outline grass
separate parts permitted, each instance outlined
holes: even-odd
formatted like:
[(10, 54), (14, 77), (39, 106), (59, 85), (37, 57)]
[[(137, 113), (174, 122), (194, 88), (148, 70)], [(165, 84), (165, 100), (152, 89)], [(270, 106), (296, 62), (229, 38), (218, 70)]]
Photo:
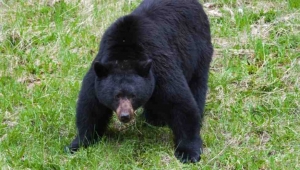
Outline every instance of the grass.
[(300, 169), (300, 147), (299, 143), (300, 121), (300, 2), (296, 0), (258, 0), (248, 1), (226, 0), (213, 0), (203, 3), (210, 19), (215, 53), (211, 67), (209, 83), (209, 93), (207, 97), (205, 124), (202, 133), (204, 141), (204, 153), (200, 162), (196, 164), (181, 164), (173, 155), (172, 132), (167, 128), (158, 128), (146, 125), (139, 120), (127, 127), (114, 120), (108, 132), (101, 142), (74, 155), (63, 153), (63, 147), (71, 142), (76, 132), (74, 124), (75, 104), (82, 79), (97, 51), (99, 42), (104, 31), (118, 17), (130, 12), (139, 4), (141, 0), (98, 0), (92, 1), (62, 0), (18, 1), (0, 0), (0, 168), (5, 169), (167, 169)]

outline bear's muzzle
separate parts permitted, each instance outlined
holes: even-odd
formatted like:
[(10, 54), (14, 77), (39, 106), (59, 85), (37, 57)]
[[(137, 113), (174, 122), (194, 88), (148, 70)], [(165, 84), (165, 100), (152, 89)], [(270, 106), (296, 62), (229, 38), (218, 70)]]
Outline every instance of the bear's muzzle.
[(127, 123), (131, 121), (133, 119), (134, 115), (134, 111), (130, 100), (125, 98), (126, 99), (120, 99), (119, 101), (119, 105), (116, 111), (118, 118), (122, 123)]

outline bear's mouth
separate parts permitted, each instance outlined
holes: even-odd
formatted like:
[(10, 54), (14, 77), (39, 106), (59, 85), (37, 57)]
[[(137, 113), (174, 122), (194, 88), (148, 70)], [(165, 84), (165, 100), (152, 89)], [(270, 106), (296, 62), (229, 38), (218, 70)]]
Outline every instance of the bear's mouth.
[(134, 115), (134, 110), (132, 106), (131, 101), (129, 99), (125, 98), (126, 99), (120, 99), (119, 101), (119, 105), (116, 111), (117, 115), (118, 118), (120, 122), (124, 123), (128, 123), (129, 122), (133, 119)]

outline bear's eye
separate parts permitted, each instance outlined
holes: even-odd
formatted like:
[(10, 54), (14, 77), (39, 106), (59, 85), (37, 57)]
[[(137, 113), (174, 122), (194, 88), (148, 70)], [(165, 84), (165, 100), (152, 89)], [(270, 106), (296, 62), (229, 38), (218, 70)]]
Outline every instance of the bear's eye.
[(120, 93), (116, 95), (115, 98), (116, 99), (120, 99), (121, 97), (121, 93)]
[(133, 94), (132, 93), (129, 97), (132, 99), (134, 99), (136, 96)]

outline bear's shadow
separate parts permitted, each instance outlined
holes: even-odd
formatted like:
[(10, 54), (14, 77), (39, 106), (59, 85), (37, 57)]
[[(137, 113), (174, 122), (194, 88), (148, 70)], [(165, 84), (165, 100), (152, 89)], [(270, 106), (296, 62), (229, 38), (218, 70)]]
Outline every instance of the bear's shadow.
[(172, 132), (168, 126), (160, 127), (154, 126), (147, 123), (141, 116), (137, 116), (135, 120), (130, 123), (125, 125), (121, 123), (116, 119), (114, 118), (111, 122), (107, 130), (104, 134), (103, 138), (99, 140), (107, 142), (122, 144), (124, 142), (128, 141), (137, 140), (140, 144), (144, 143), (159, 144), (167, 144), (165, 143), (172, 144), (173, 142), (173, 137)]

